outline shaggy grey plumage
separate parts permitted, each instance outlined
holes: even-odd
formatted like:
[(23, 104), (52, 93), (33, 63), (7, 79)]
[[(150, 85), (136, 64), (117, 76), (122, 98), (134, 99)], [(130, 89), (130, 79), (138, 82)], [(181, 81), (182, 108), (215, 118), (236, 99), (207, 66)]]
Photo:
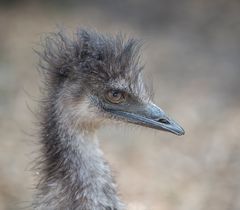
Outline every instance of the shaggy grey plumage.
[[(103, 158), (102, 152), (99, 148), (95, 132), (99, 126), (112, 120), (122, 120), (154, 128), (167, 130), (166, 126), (172, 125), (170, 121), (165, 120), (156, 117), (162, 115), (162, 110), (154, 105), (150, 100), (141, 76), (141, 65), (139, 65), (139, 56), (140, 42), (134, 39), (125, 40), (121, 35), (114, 37), (101, 35), (95, 32), (84, 30), (79, 30), (74, 38), (70, 39), (61, 32), (52, 34), (45, 40), (43, 53), (39, 53), (41, 60), (40, 65), (44, 77), (45, 91), (42, 102), (41, 121), (41, 149), (42, 157), (40, 174), (41, 179), (37, 187), (37, 191), (33, 206), (35, 210), (119, 210), (124, 209), (124, 205), (120, 201), (116, 192), (116, 186), (113, 180), (109, 166)], [(127, 100), (121, 104), (110, 104), (105, 97), (108, 90), (121, 90), (128, 94)], [(169, 131), (182, 135), (179, 126), (175, 130)], [(148, 107), (142, 111), (139, 107), (144, 107)], [(147, 116), (144, 120), (142, 115)], [(135, 116), (141, 115), (139, 119)]]
[(87, 110), (77, 110), (78, 104), (84, 103), (84, 98), (89, 92), (98, 94), (99, 90), (104, 90), (106, 87), (106, 83), (110, 83), (115, 79), (119, 79), (119, 76), (126, 77), (136, 80), (141, 68), (138, 65), (138, 58), (139, 42), (133, 39), (125, 42), (120, 34), (117, 38), (103, 36), (96, 33), (84, 30), (77, 31), (76, 40), (71, 40), (61, 32), (52, 35), (47, 38), (44, 46), (44, 50), (41, 54), (41, 66), (47, 91), (43, 99), (41, 140), (42, 148), (42, 178), (38, 186), (38, 192), (34, 206), (37, 210), (112, 210), (124, 209), (118, 197), (116, 192), (116, 188), (108, 165), (103, 158), (96, 139), (94, 135), (94, 131), (99, 125), (101, 119), (93, 119), (90, 112), (86, 114)]

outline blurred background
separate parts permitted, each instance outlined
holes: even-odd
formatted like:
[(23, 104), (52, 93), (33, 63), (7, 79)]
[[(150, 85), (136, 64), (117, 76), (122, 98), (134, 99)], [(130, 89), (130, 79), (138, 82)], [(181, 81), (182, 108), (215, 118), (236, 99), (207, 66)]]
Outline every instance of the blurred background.
[(123, 200), (129, 204), (129, 209), (138, 210), (240, 210), (240, 126), (240, 0), (181, 0), (177, 1), (169, 0), (124, 0), (120, 1), (100, 0), (95, 1), (77, 0), (28, 1), (2, 0), (0, 4), (0, 165), (0, 210), (15, 210), (22, 209), (30, 203), (35, 184), (34, 175), (31, 167), (38, 150), (37, 146), (36, 119), (31, 110), (37, 110), (40, 80), (36, 68), (39, 59), (32, 49), (39, 47), (40, 39), (49, 32), (56, 31), (57, 25), (65, 26), (70, 35), (74, 33), (77, 27), (90, 27), (104, 33), (115, 33), (120, 31), (131, 36), (135, 36), (144, 40), (143, 59), (146, 65), (145, 70), (146, 78), (153, 83), (155, 94), (155, 101), (185, 128), (186, 136), (178, 137), (168, 133), (158, 132), (152, 130), (126, 126), (112, 129), (102, 129), (99, 133), (102, 147), (115, 172), (116, 177)]

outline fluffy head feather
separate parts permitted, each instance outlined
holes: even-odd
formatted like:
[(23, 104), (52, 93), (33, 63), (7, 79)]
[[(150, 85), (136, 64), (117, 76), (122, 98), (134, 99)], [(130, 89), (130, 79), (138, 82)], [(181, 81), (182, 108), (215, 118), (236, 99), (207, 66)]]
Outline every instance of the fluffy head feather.
[(132, 83), (135, 83), (141, 71), (142, 67), (139, 63), (139, 50), (141, 46), (141, 41), (134, 39), (127, 39), (119, 33), (116, 37), (104, 35), (91, 31), (81, 29), (77, 31), (75, 36), (72, 40), (62, 32), (53, 33), (45, 39), (43, 45), (44, 51), (39, 54), (41, 58), (40, 65), (47, 80), (51, 84), (58, 84), (67, 80), (71, 80), (79, 78), (83, 80), (87, 80), (88, 83), (94, 83), (100, 81), (105, 83), (121, 77)]

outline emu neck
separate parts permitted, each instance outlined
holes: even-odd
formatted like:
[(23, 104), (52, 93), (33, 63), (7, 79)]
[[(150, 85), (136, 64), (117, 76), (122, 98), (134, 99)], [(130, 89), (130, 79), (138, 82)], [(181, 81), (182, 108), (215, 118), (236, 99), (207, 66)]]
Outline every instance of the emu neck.
[[(44, 124), (42, 132), (42, 148), (43, 156), (45, 160), (43, 164), (43, 178), (39, 185), (39, 194), (35, 205), (37, 210), (74, 210), (116, 210), (123, 209), (122, 203), (119, 201), (109, 167), (103, 158), (101, 150), (99, 148), (97, 139), (94, 130), (85, 130), (80, 127), (73, 126), (68, 120), (61, 120), (63, 116), (53, 116), (46, 112), (47, 120)], [(57, 113), (56, 111), (50, 113)], [(53, 108), (49, 108), (48, 111)]]

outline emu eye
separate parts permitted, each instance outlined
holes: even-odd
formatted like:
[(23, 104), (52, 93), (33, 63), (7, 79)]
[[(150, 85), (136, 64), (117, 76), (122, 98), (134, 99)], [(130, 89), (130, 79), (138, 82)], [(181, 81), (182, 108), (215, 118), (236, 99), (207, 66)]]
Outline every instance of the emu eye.
[(111, 90), (107, 92), (105, 96), (108, 101), (112, 103), (118, 104), (124, 102), (126, 99), (126, 93), (122, 91), (116, 90)]

